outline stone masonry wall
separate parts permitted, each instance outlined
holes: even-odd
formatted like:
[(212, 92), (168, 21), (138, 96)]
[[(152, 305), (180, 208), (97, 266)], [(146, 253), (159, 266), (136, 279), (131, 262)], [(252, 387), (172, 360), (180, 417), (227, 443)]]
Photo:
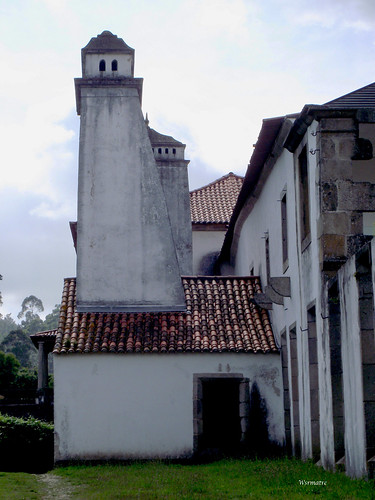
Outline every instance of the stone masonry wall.
[(362, 211), (375, 211), (375, 185), (371, 181), (370, 169), (375, 168), (372, 152), (372, 139), (375, 135), (375, 123), (360, 124), (353, 118), (325, 118), (320, 121), (320, 191), (321, 213), (318, 223), (318, 236), (320, 240), (320, 261), (321, 269), (329, 274), (335, 271), (369, 239), (363, 235), (363, 224)]

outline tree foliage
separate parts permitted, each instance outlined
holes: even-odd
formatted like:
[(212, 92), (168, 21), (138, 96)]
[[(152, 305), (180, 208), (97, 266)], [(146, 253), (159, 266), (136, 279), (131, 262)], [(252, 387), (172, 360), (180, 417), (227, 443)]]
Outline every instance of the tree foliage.
[(57, 329), (59, 320), (60, 310), (60, 304), (56, 304), (54, 308), (51, 313), (48, 314), (45, 319), (43, 326), (43, 331)]
[(29, 337), (29, 335), (22, 330), (18, 329), (18, 330), (10, 332), (0, 344), (0, 350), (6, 353), (12, 353), (18, 360), (20, 364), (24, 367), (33, 368), (37, 366), (37, 351)]
[(9, 388), (13, 386), (16, 380), (17, 374), (19, 370), (20, 364), (16, 357), (12, 353), (8, 354), (0, 351), (0, 390)]
[(11, 316), (11, 314), (8, 314), (0, 318), (0, 342), (12, 331), (16, 330), (18, 327), (17, 323), (14, 320)]

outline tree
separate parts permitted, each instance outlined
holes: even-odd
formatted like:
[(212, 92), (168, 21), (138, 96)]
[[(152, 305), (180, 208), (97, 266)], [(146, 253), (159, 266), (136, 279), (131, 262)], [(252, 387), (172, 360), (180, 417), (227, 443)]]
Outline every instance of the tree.
[(19, 329), (18, 330), (10, 332), (0, 344), (0, 349), (6, 353), (12, 353), (23, 367), (33, 368), (37, 366), (37, 351), (30, 339), (28, 334), (23, 331)]
[(11, 314), (7, 314), (7, 315), (1, 317), (1, 314), (0, 317), (0, 341), (4, 339), (12, 330), (16, 330), (18, 326), (17, 324), (11, 316)]
[(21, 322), (21, 328), (29, 335), (33, 334), (39, 331), (43, 330), (43, 321), (40, 317), (38, 312), (44, 312), (44, 307), (42, 301), (34, 295), (30, 295), (24, 299), (21, 306), (21, 310), (17, 316), (19, 319), (24, 318)]
[(7, 354), (1, 351), (0, 352), (0, 390), (9, 388), (14, 384), (20, 366), (19, 362), (13, 354)]
[(50, 330), (57, 329), (59, 320), (60, 310), (60, 305), (56, 304), (52, 312), (47, 315), (44, 322), (43, 329), (45, 331)]

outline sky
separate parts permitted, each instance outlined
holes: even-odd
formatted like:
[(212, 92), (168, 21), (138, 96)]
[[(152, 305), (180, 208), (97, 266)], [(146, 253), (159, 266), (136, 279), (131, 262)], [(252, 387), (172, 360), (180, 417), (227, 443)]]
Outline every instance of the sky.
[(104, 30), (109, 30), (135, 49), (135, 76), (144, 78), (143, 97), (143, 112), (148, 114), (150, 126), (161, 133), (173, 136), (187, 145), (185, 156), (189, 161), (190, 189), (200, 187), (230, 172), (244, 175), (263, 119), (298, 112), (307, 104), (322, 104), (375, 81), (375, 0), (173, 0), (21, 0), (0, 0), (0, 144), (1, 150), (0, 205), (0, 273), (3, 277), (0, 286), (3, 298), (0, 314), (11, 313), (15, 320), (25, 296), (35, 295), (43, 301), (46, 314), (61, 300), (63, 277), (75, 276), (76, 259), (68, 222), (76, 220), (79, 120), (75, 108), (74, 77), (81, 77), (81, 48)]

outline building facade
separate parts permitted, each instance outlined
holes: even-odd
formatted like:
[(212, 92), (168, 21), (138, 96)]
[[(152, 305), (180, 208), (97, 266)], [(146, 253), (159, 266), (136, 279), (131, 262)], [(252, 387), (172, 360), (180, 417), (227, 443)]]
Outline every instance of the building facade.
[(262, 304), (270, 309), (271, 320), (276, 339), (282, 350), (284, 393), (284, 411), (287, 449), (304, 459), (313, 458), (327, 468), (334, 468), (337, 463), (345, 464), (348, 475), (356, 477), (366, 474), (368, 461), (374, 455), (375, 419), (375, 356), (374, 343), (373, 244), (375, 205), (372, 195), (374, 189), (375, 83), (322, 106), (306, 106), (300, 114), (265, 120), (260, 133), (229, 228), (220, 258), (222, 272), (236, 275), (255, 274), (260, 276), (265, 293)]

